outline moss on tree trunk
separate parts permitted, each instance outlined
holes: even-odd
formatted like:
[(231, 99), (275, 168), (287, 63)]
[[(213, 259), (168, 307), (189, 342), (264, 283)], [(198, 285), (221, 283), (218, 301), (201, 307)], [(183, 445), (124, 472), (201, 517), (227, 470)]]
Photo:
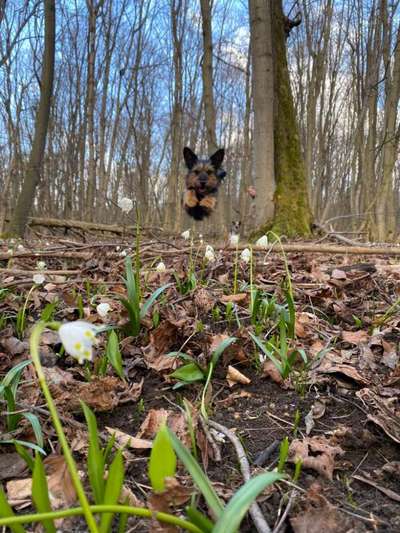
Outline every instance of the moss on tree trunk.
[(276, 232), (291, 237), (298, 235), (306, 236), (310, 234), (311, 213), (308, 199), (304, 161), (301, 153), (300, 142), (290, 83), (287, 61), (283, 14), (281, 2), (276, 0), (272, 2), (272, 39), (274, 50), (274, 137), (275, 152), (274, 156), (276, 187), (274, 200), (275, 206), (275, 213), (271, 228)]

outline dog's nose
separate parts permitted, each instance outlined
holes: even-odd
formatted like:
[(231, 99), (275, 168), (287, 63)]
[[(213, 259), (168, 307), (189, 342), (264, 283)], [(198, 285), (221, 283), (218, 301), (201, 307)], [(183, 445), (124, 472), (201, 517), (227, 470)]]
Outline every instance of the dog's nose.
[(208, 175), (206, 174), (200, 174), (199, 177), (199, 181), (201, 185), (205, 185), (207, 183), (208, 179)]

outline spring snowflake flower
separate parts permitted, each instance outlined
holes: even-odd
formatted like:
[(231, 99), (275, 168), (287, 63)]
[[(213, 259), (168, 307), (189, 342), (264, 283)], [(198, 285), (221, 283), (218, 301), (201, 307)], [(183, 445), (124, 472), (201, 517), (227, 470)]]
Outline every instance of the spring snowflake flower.
[(76, 359), (80, 365), (86, 360), (92, 360), (93, 352), (93, 345), (96, 344), (96, 340), (95, 335), (98, 330), (98, 328), (94, 325), (85, 321), (67, 322), (61, 326), (58, 332), (62, 343), (67, 353)]
[(242, 252), (240, 256), (241, 260), (245, 262), (245, 263), (249, 263), (251, 256), (251, 251), (247, 248), (245, 248)]
[(125, 250), (122, 250), (119, 254), (119, 256), (124, 257), (126, 257), (127, 253)]
[(237, 246), (239, 242), (239, 235), (237, 234), (231, 234), (229, 240), (231, 246)]
[(262, 247), (263, 248), (267, 248), (268, 246), (268, 237), (265, 234), (256, 241), (256, 246)]
[(107, 303), (101, 303), (97, 305), (96, 309), (97, 313), (101, 318), (105, 318), (110, 310), (111, 310), (111, 306)]
[(121, 198), (118, 202), (118, 205), (120, 208), (124, 213), (128, 213), (132, 210), (133, 206), (133, 201), (129, 198), (123, 197), (125, 198)]
[(214, 262), (215, 260), (216, 259), (214, 250), (212, 246), (208, 245), (207, 244), (204, 257), (206, 258), (208, 262)]
[(190, 230), (187, 230), (181, 233), (181, 237), (186, 240), (188, 240), (190, 237)]
[(166, 270), (166, 264), (165, 266), (164, 262), (160, 261), (156, 266), (156, 271), (159, 272), (165, 272)]
[(32, 278), (34, 283), (38, 285), (39, 285), (43, 284), (45, 280), (45, 276), (42, 274), (34, 274)]
[(45, 262), (43, 261), (38, 261), (36, 265), (36, 267), (38, 270), (42, 270), (46, 269), (47, 266)]

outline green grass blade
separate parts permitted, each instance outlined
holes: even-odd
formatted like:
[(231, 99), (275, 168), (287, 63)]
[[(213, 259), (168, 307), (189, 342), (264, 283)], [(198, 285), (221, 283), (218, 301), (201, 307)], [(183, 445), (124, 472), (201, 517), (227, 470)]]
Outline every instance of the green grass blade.
[(3, 444), (14, 444), (15, 446), (15, 443), (19, 444), (22, 446), (29, 448), (38, 452), (42, 454), (42, 455), (46, 455), (46, 452), (40, 447), (36, 444), (31, 442), (17, 439), (7, 439), (5, 440), (1, 440), (0, 443)]
[(266, 349), (266, 348), (260, 339), (250, 332), (249, 333), (249, 334), (252, 339), (258, 347), (273, 363), (276, 367), (280, 373), (282, 376), (284, 372), (284, 371), (283, 367), (276, 357)]
[(82, 401), (80, 401), (88, 427), (89, 437), (89, 445), (87, 463), (89, 481), (93, 492), (95, 503), (99, 504), (103, 503), (105, 486), (104, 475), (105, 466), (103, 454), (100, 447), (96, 418), (94, 414), (86, 404)]
[(225, 350), (225, 349), (237, 340), (236, 337), (228, 337), (221, 342), (213, 352), (212, 354), (211, 361), (215, 367), (221, 355)]
[(26, 412), (27, 413), (22, 413), (22, 417), (29, 421), (33, 430), (36, 440), (37, 443), (40, 448), (44, 448), (44, 439), (42, 430), (39, 419), (36, 415), (32, 413)]
[[(0, 485), (0, 518), (6, 518), (16, 516), (8, 502), (4, 490)], [(14, 524), (8, 526), (13, 533), (26, 533), (25, 529), (22, 525), (18, 524)]]
[(171, 282), (162, 286), (155, 290), (142, 306), (140, 313), (140, 317), (143, 318), (145, 317), (147, 313), (150, 309), (153, 304), (162, 293), (163, 292), (168, 288), (172, 286)]
[(140, 331), (140, 311), (139, 304), (133, 304), (129, 301), (124, 298), (120, 298), (121, 302), (127, 310), (128, 312), (131, 329), (131, 334), (136, 337)]
[(206, 501), (213, 515), (217, 518), (220, 516), (223, 509), (223, 505), (211, 483), (203, 471), (198, 463), (183, 444), (180, 441), (172, 430), (168, 429), (168, 432), (172, 442), (175, 451), (178, 457), (182, 462), (190, 474), (193, 480), (198, 487)]
[(122, 362), (122, 358), (119, 346), (118, 336), (114, 330), (112, 330), (109, 335), (106, 350), (107, 359), (108, 359), (118, 376), (122, 379), (124, 379), (123, 367)]
[(158, 492), (163, 492), (165, 489), (165, 478), (175, 476), (176, 470), (176, 456), (165, 422), (164, 422), (159, 429), (153, 442), (148, 467), (148, 474), (153, 491)]
[(25, 367), (32, 363), (32, 361), (30, 360), (24, 360), (16, 365), (8, 371), (8, 372), (4, 377), (2, 381), (2, 385), (8, 386), (17, 378)]
[(205, 380), (205, 376), (203, 372), (197, 364), (193, 362), (191, 362), (180, 367), (168, 376), (182, 381), (186, 383), (191, 383)]
[(188, 506), (185, 510), (187, 516), (193, 524), (200, 528), (204, 533), (212, 533), (213, 528), (214, 524), (209, 519), (194, 506)]
[(249, 480), (245, 485), (241, 487), (231, 499), (223, 511), (213, 529), (213, 533), (233, 533), (237, 532), (243, 518), (251, 505), (259, 494), (268, 486), (282, 478), (283, 476), (275, 472), (268, 472), (259, 475)]
[(21, 458), (26, 462), (28, 467), (33, 474), (34, 466), (35, 462), (30, 453), (29, 454), (25, 447), (20, 444), (16, 442), (14, 444), (16, 451)]
[[(51, 512), (51, 508), (48, 487), (46, 476), (42, 460), (39, 453), (36, 453), (32, 479), (32, 499), (36, 509), (36, 511), (40, 513)], [(56, 533), (56, 529), (52, 520), (43, 520), (42, 524), (47, 533)]]
[(21, 418), (21, 413), (14, 413), (16, 410), (15, 396), (10, 386), (5, 386), (3, 390), (3, 395), (6, 401), (7, 405), (7, 409), (8, 413), (6, 417), (7, 421), (7, 428), (9, 432), (14, 431), (16, 428)]
[[(124, 470), (122, 451), (118, 450), (110, 466), (106, 484), (105, 483), (104, 499), (103, 503), (106, 505), (112, 505), (117, 503), (119, 499), (125, 475)], [(108, 533), (110, 530), (112, 521), (114, 514), (112, 513), (103, 513), (101, 517), (99, 529), (101, 533)]]

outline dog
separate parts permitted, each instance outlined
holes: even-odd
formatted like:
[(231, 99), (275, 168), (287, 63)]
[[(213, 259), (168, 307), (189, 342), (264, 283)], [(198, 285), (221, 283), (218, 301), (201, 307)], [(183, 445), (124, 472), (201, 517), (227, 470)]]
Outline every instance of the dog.
[(219, 149), (207, 159), (200, 159), (189, 147), (185, 147), (183, 151), (184, 160), (188, 170), (185, 180), (186, 189), (184, 194), (183, 203), (185, 209), (188, 214), (196, 220), (202, 220), (213, 212), (216, 206), (217, 200), (217, 193), (226, 173), (221, 167), (225, 153), (224, 149)]

